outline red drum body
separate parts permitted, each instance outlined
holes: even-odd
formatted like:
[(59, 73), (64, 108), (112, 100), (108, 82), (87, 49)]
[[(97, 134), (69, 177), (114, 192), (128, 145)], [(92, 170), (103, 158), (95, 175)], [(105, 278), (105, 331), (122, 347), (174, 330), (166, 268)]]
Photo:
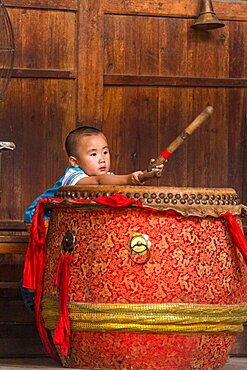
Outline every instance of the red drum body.
[[(220, 208), (220, 213), (230, 209), (240, 223), (238, 199), (235, 192), (231, 189), (211, 190), (211, 196), (207, 190), (153, 188), (145, 190), (138, 188), (131, 191), (153, 208), (135, 206), (115, 208), (69, 200), (71, 190), (62, 204), (53, 204), (47, 240), (47, 263), (44, 279), (43, 304), (42, 312), (46, 326), (52, 332), (55, 327), (58, 317), (59, 294), (54, 285), (58, 262), (61, 254), (61, 246), (67, 241), (74, 238), (73, 262), (70, 267), (69, 294), (69, 310), (71, 329), (69, 356), (61, 356), (63, 366), (86, 369), (151, 369), (160, 370), (183, 369), (219, 369), (223, 367), (228, 358), (230, 350), (246, 318), (247, 286), (247, 268), (241, 253), (233, 246), (225, 218), (215, 214), (216, 208)], [(211, 204), (195, 203), (195, 199), (208, 200), (212, 199), (212, 192), (214, 197), (231, 195), (232, 204)], [(78, 189), (79, 199), (84, 192), (84, 197), (91, 198), (89, 189)], [(193, 198), (193, 204), (187, 202)], [(171, 199), (166, 204), (165, 199)]]

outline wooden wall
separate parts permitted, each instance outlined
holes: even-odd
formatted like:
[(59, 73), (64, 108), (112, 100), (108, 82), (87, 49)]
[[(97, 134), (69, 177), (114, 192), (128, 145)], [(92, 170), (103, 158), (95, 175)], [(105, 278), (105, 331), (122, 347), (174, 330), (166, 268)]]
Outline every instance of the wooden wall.
[(46, 188), (50, 186), (62, 175), (67, 162), (63, 144), (68, 131), (75, 127), (76, 121), (77, 79), (78, 41), (77, 37), (78, 27), (78, 5), (76, 0), (26, 1), (5, 1), (13, 25), (16, 53), (14, 72), (6, 99), (2, 104), (0, 112), (0, 139), (7, 141), (14, 141), (16, 145), (14, 152), (3, 152), (2, 157), (2, 196), (0, 208), (0, 320), (2, 329), (0, 335), (0, 356), (39, 356), (44, 354), (34, 323), (34, 317), (25, 310), (18, 288), (18, 282), (22, 274), (22, 269), (28, 238), (23, 222), (23, 212), (29, 203), (33, 199)]
[[(50, 186), (62, 175), (67, 162), (63, 144), (67, 133), (77, 125), (85, 123), (103, 128), (112, 149), (112, 166), (115, 173), (123, 173), (146, 167), (150, 158), (155, 157), (209, 104), (213, 106), (215, 111), (212, 120), (201, 127), (199, 131), (171, 157), (160, 180), (156, 181), (156, 185), (175, 186), (232, 187), (237, 190), (243, 203), (247, 204), (247, 48), (247, 1), (213, 0), (215, 10), (219, 18), (226, 24), (224, 28), (208, 32), (196, 31), (190, 28), (199, 13), (200, 0), (122, 0), (5, 0), (13, 24), (16, 48), (15, 68), (7, 96), (0, 111), (0, 139), (17, 143), (15, 152), (3, 152), (2, 185), (3, 192), (0, 207), (0, 262), (2, 272), (0, 276), (0, 320), (5, 326), (4, 336), (0, 336), (0, 356), (11, 355), (38, 355), (42, 353), (38, 339), (33, 347), (27, 344), (34, 333), (33, 318), (24, 310), (17, 288), (17, 282), (21, 273), (27, 238), (23, 223), (23, 212), (34, 197)], [(239, 343), (235, 353), (247, 354), (246, 350)], [(24, 330), (27, 334), (25, 345), (22, 339)]]

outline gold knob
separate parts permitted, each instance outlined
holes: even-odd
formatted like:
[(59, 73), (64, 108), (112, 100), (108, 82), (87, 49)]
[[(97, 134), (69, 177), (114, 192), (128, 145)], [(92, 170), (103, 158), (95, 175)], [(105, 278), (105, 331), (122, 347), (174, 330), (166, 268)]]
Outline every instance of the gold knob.
[[(150, 247), (151, 247), (151, 243), (149, 239), (149, 236), (145, 234), (135, 233), (134, 233), (128, 242), (128, 244), (130, 248), (130, 257), (132, 261), (136, 264), (141, 265), (147, 263), (151, 256)], [(138, 257), (140, 256), (144, 257), (142, 258)]]

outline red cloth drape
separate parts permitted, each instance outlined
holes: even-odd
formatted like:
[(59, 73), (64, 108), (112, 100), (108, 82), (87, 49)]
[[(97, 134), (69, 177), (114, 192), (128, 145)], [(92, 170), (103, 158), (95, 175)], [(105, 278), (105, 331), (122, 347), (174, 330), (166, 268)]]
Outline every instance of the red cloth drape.
[(49, 198), (44, 198), (38, 202), (31, 226), (29, 242), (25, 260), (23, 276), (23, 286), (30, 289), (35, 289), (35, 303), (36, 325), (43, 345), (47, 353), (55, 360), (60, 363), (61, 362), (58, 356), (54, 351), (49, 339), (42, 316), (41, 307), (41, 301), (43, 289), (43, 276), (46, 263), (46, 254), (45, 239), (46, 231), (44, 219), (44, 202), (49, 201)]
[[(44, 207), (45, 203), (53, 201), (59, 203), (64, 200), (60, 198), (43, 198), (38, 201), (32, 223), (28, 247), (25, 260), (23, 276), (23, 286), (27, 288), (36, 290), (35, 297), (35, 303), (36, 323), (39, 334), (46, 352), (57, 361), (60, 362), (59, 358), (55, 353), (49, 340), (42, 316), (41, 303), (43, 288), (43, 278), (46, 261), (46, 250), (45, 241), (46, 229), (44, 221)], [(59, 262), (56, 279), (56, 285), (60, 290), (59, 318), (57, 326), (54, 333), (54, 343), (60, 346), (60, 352), (65, 355), (68, 353), (70, 332), (68, 308), (67, 309), (68, 295), (69, 271), (69, 266), (72, 261), (72, 256), (62, 256)], [(122, 194), (115, 194), (117, 195), (100, 197), (93, 199), (89, 202), (96, 202), (102, 205), (114, 207), (126, 207), (134, 203), (141, 208), (142, 202), (131, 200)], [(88, 202), (88, 200), (77, 200), (78, 203)]]
[(54, 344), (60, 346), (60, 353), (65, 356), (68, 354), (70, 333), (70, 325), (68, 307), (69, 280), (69, 267), (73, 259), (73, 254), (66, 255), (62, 254), (59, 261), (58, 265), (55, 285), (59, 290), (60, 294), (59, 295), (60, 304), (59, 302), (59, 309), (60, 313), (59, 318), (54, 334), (53, 341), (54, 339)]
[[(36, 289), (35, 300), (36, 323), (44, 348), (51, 357), (60, 362), (59, 358), (54, 352), (53, 348), (49, 340), (42, 316), (41, 307), (41, 301), (43, 289), (43, 278), (46, 261), (46, 251), (45, 240), (46, 230), (44, 220), (44, 204), (51, 201), (60, 203), (64, 200), (60, 198), (43, 198), (38, 202), (33, 219), (30, 238), (25, 261), (23, 277), (23, 286), (32, 289)], [(69, 348), (70, 327), (69, 323), (68, 304), (69, 278), (69, 267), (73, 259), (72, 255), (62, 255), (58, 264), (56, 279), (56, 285), (60, 290), (59, 319), (54, 334), (54, 343), (60, 346), (60, 351), (62, 355), (67, 355)], [(149, 207), (144, 207), (142, 203), (138, 200), (131, 200), (122, 194), (116, 194), (112, 196), (106, 196), (95, 198), (91, 200), (76, 200), (77, 203), (90, 202), (95, 202), (102, 205), (119, 208), (120, 207), (126, 207), (134, 204), (150, 211), (156, 212), (158, 211)], [(240, 226), (233, 215), (227, 212), (220, 216), (226, 218), (229, 230), (234, 246), (240, 250), (247, 263), (247, 242)], [(173, 215), (178, 215), (180, 214), (172, 210), (166, 210), (164, 214)]]
[(231, 237), (233, 245), (239, 249), (242, 254), (244, 258), (246, 263), (247, 263), (247, 241), (239, 224), (236, 219), (231, 213), (227, 212), (221, 215), (221, 216), (226, 218), (229, 232), (230, 232)]

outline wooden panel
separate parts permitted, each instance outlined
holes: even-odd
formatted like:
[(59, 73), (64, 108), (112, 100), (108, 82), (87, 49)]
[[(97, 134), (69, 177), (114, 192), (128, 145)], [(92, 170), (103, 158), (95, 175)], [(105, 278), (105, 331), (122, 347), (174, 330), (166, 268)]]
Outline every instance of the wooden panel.
[(158, 74), (159, 66), (159, 38), (158, 28), (159, 24), (157, 19), (149, 17), (121, 16), (105, 16), (104, 34), (106, 59), (105, 68), (105, 73), (143, 74)]
[[(109, 139), (110, 145), (113, 150), (113, 169), (120, 172), (131, 171), (140, 167), (145, 168), (150, 157), (156, 157), (209, 103), (215, 108), (213, 118), (203, 125), (171, 158), (165, 168), (164, 174), (161, 180), (161, 185), (176, 186), (221, 187), (234, 187), (242, 197), (242, 173), (243, 157), (242, 148), (238, 144), (241, 140), (241, 132), (242, 122), (239, 118), (238, 106), (243, 104), (238, 96), (232, 96), (233, 90), (229, 89), (196, 89), (159, 88), (159, 92), (153, 88), (119, 87), (109, 87), (105, 89), (104, 110), (104, 123), (103, 127)], [(229, 119), (238, 123), (234, 126), (228, 125)]]
[(103, 17), (102, 0), (96, 0), (92, 1), (88, 0), (81, 0), (79, 4), (79, 8), (78, 51), (78, 73), (80, 77), (78, 80), (78, 94), (77, 98), (78, 116), (78, 125), (92, 125), (101, 127), (103, 114)]
[[(64, 147), (64, 142), (68, 132), (75, 126), (75, 88), (73, 80), (60, 80), (12, 79), (10, 89), (4, 102), (0, 114), (0, 136), (2, 140), (15, 142), (16, 148), (13, 152), (5, 151), (2, 157), (2, 168), (4, 175), (2, 179), (3, 192), (1, 206), (1, 219), (22, 221), (24, 210), (38, 194), (43, 192), (47, 187), (51, 186), (62, 176), (67, 163), (67, 157)], [(10, 197), (15, 200), (10, 203)]]
[(23, 10), (10, 8), (9, 13), (13, 26), (13, 30), (15, 37), (15, 46), (16, 50), (15, 59), (15, 67), (28, 68), (38, 68), (75, 70), (75, 52), (76, 18), (76, 13), (60, 11), (48, 11), (27, 9)]
[(229, 73), (230, 77), (234, 77), (247, 78), (247, 52), (246, 48), (247, 40), (247, 23), (243, 22), (232, 22), (230, 25), (230, 60), (231, 60)]
[[(200, 10), (200, 0), (172, 0), (174, 1), (166, 0), (161, 0), (157, 1), (149, 0), (144, 1), (142, 0), (104, 0), (104, 9), (106, 13), (125, 14), (147, 15), (176, 17), (175, 16), (187, 18), (188, 17), (198, 17)], [(236, 0), (214, 0), (213, 2), (215, 11), (220, 19), (242, 20), (246, 20), (247, 16), (247, 5), (246, 1)]]
[(228, 118), (228, 108), (229, 91), (222, 89), (190, 89), (189, 93), (188, 102), (191, 112), (190, 121), (193, 119), (192, 112), (199, 112), (206, 106), (211, 104), (214, 108), (213, 118), (203, 125), (190, 139), (190, 147), (187, 153), (189, 166), (188, 184), (189, 186), (212, 187), (228, 187)]
[(74, 0), (38, 0), (16, 1), (8, 0), (8, 10), (13, 26), (16, 48), (15, 68), (6, 98), (2, 105), (0, 116), (0, 139), (6, 141), (15, 141), (16, 149), (12, 152), (4, 151), (2, 157), (2, 189), (0, 229), (0, 320), (1, 324), (0, 347), (0, 357), (13, 356), (36, 356), (45, 355), (35, 327), (35, 317), (27, 311), (24, 305), (18, 285), (22, 275), (24, 259), (28, 242), (28, 238), (23, 221), (25, 209), (37, 195), (53, 185), (63, 173), (67, 165), (67, 156), (64, 149), (64, 141), (69, 131), (76, 126), (77, 62), (77, 14), (78, 2)]
[(21, 324), (23, 323), (16, 324), (12, 323), (1, 323), (0, 344), (0, 358), (23, 357), (30, 357), (45, 356), (45, 352), (43, 348), (34, 323), (29, 323)]
[[(11, 284), (7, 287), (10, 289), (15, 289), (17, 288), (16, 283), (22, 274), (22, 266), (19, 264), (11, 264), (11, 270), (9, 264), (5, 264), (1, 263), (0, 280), (0, 281), (3, 287), (4, 283), (9, 284), (7, 283)], [(5, 278), (8, 276), (8, 279)]]
[(17, 322), (24, 323), (28, 323), (35, 322), (35, 316), (28, 311), (24, 305), (23, 301), (20, 299), (18, 300), (6, 300), (4, 301), (0, 300), (0, 322), (9, 322), (13, 323)]
[[(186, 89), (170, 88), (159, 88), (159, 108), (158, 106), (159, 122), (158, 132), (159, 138), (159, 154), (188, 126), (188, 106), (187, 91)], [(160, 183), (165, 186), (184, 186), (188, 185), (188, 175), (189, 177), (188, 169), (192, 167), (188, 162), (187, 153), (188, 145), (184, 144), (178, 151), (174, 153), (170, 159), (166, 164), (161, 178)], [(158, 153), (153, 155), (157, 157)]]
[(156, 156), (158, 144), (158, 129), (157, 122), (158, 118), (157, 113), (158, 98), (157, 89), (143, 88), (106, 88), (104, 94), (104, 118), (103, 131), (105, 132), (112, 150), (112, 167), (116, 173), (127, 173), (141, 168), (145, 169), (149, 163), (150, 159)]
[[(44, 351), (41, 344), (37, 331), (35, 321), (35, 316), (27, 311), (24, 305), (19, 288), (19, 282), (21, 278), (23, 269), (23, 265), (28, 238), (27, 235), (21, 235), (7, 236), (1, 235), (0, 238), (0, 320), (1, 324), (0, 343), (0, 357), (27, 356), (37, 356), (44, 355)], [(4, 244), (6, 248), (5, 254), (1, 254)], [(19, 246), (19, 250), (13, 250), (13, 246)]]
[(170, 76), (188, 76), (187, 69), (188, 69), (187, 58), (188, 39), (187, 32), (187, 20), (182, 18), (178, 19), (174, 18), (159, 18), (159, 71), (159, 75)]
[[(187, 21), (182, 19), (177, 19), (128, 16), (117, 16), (109, 15), (104, 17), (105, 22), (104, 33), (105, 34), (104, 41), (105, 60), (104, 73), (109, 74), (150, 75), (159, 75), (170, 76), (187, 75), (187, 52), (185, 46), (187, 42)], [(170, 48), (171, 43), (174, 47)], [(179, 51), (180, 57), (177, 57)]]
[(243, 183), (245, 176), (242, 175), (247, 172), (243, 172), (246, 159), (246, 146), (247, 148), (246, 134), (245, 130), (247, 125), (246, 121), (247, 105), (247, 95), (245, 89), (239, 89), (235, 88), (230, 90), (229, 95), (229, 119), (228, 128), (229, 132), (228, 149), (229, 170), (228, 177), (228, 185), (238, 190), (241, 194), (241, 201), (245, 204), (247, 204), (247, 186), (243, 186)]
[(78, 6), (78, 1), (76, 0), (4, 0), (4, 4), (8, 7), (27, 8), (49, 9), (58, 9), (63, 10), (61, 9), (68, 10), (77, 10)]
[[(211, 32), (200, 32), (190, 29), (192, 21), (183, 19), (127, 16), (108, 15), (104, 17), (105, 21), (104, 54), (104, 74), (145, 75), (179, 76), (196, 77), (225, 78), (229, 77), (229, 22), (226, 22), (226, 27), (222, 29)], [(230, 77), (237, 77), (246, 78), (247, 76), (243, 70), (241, 75), (233, 75)], [(244, 64), (246, 58), (242, 58)]]
[(188, 67), (188, 76), (215, 77), (220, 78), (229, 77), (229, 22), (225, 22), (226, 26), (213, 32), (200, 32), (190, 29), (190, 25), (193, 24), (193, 21), (188, 21), (188, 61), (187, 59)]

